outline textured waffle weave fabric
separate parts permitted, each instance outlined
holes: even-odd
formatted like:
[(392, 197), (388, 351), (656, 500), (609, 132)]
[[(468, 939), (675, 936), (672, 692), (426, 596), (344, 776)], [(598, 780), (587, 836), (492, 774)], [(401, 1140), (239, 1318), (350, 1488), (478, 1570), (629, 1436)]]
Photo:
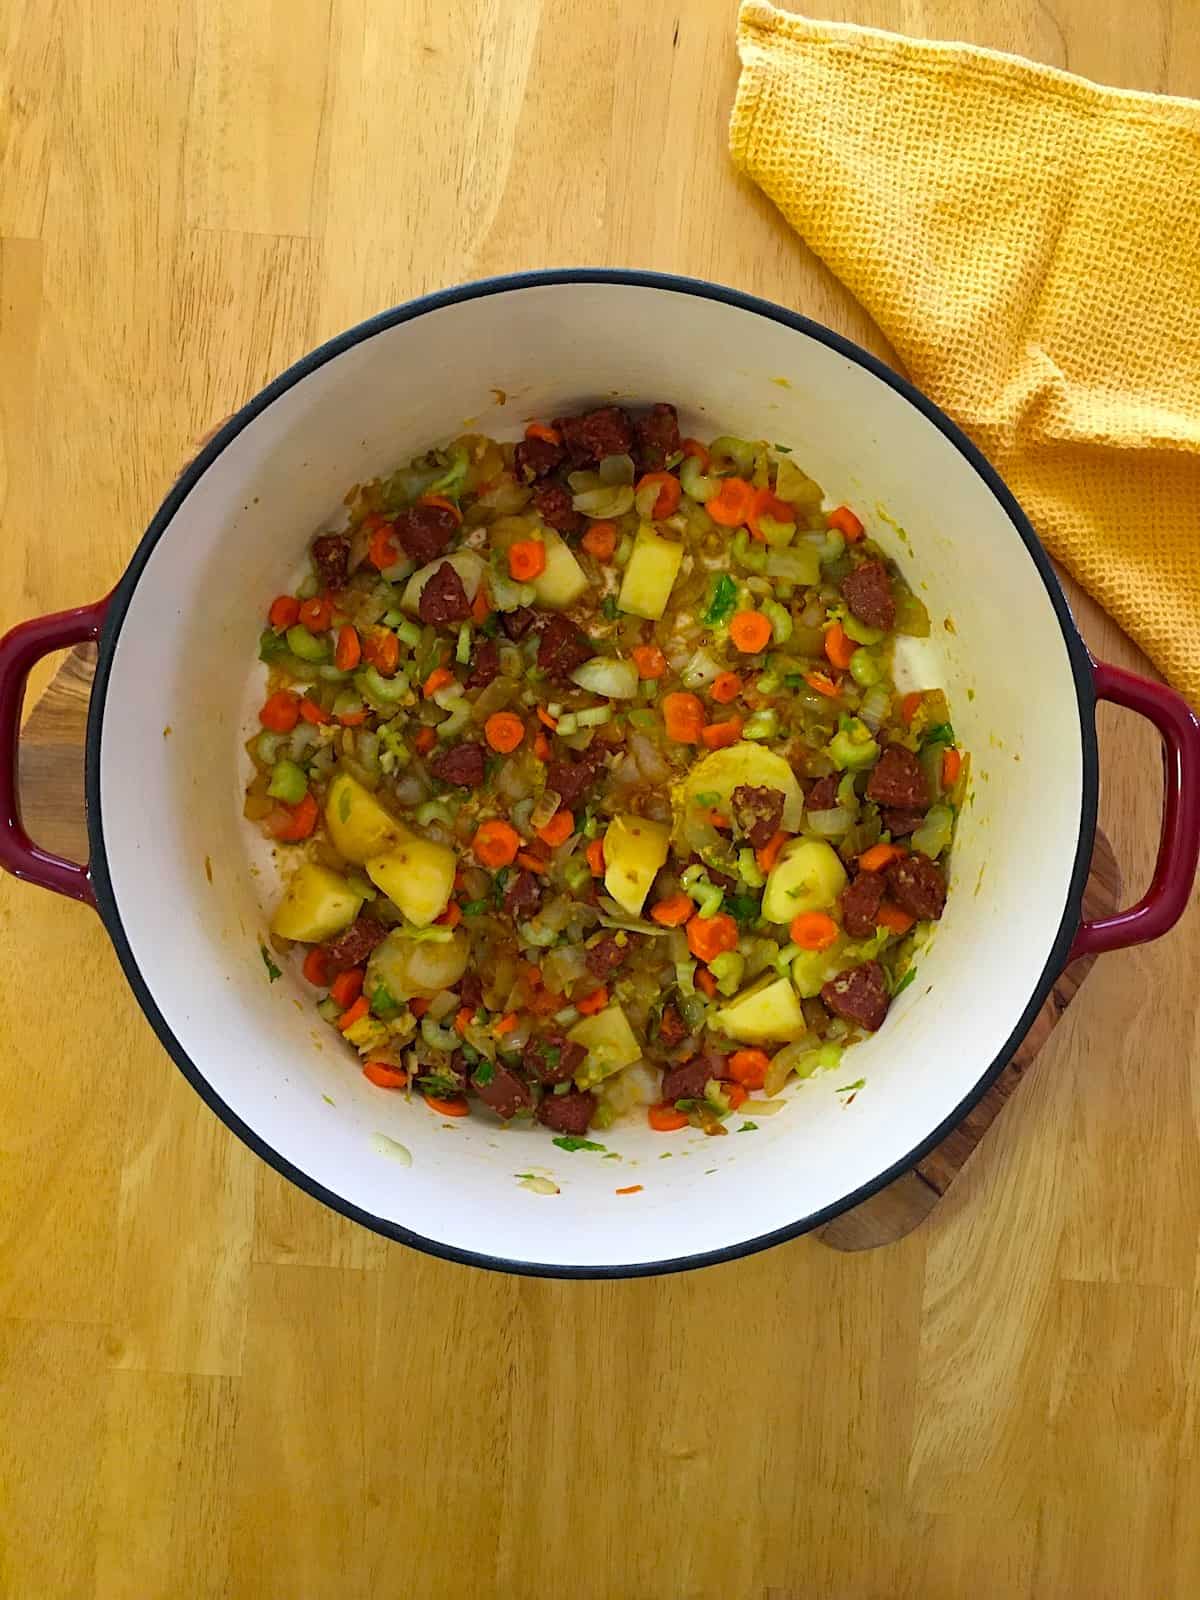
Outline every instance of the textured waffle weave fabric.
[(852, 25), (813, 22), (752, 0), (739, 10), (738, 36), (742, 70), (730, 131), (732, 158), (870, 312), (916, 382), (971, 435), (1001, 472), (1049, 548), (1189, 698), (1200, 707), (1200, 102), (1121, 91), (980, 48), (912, 40)]

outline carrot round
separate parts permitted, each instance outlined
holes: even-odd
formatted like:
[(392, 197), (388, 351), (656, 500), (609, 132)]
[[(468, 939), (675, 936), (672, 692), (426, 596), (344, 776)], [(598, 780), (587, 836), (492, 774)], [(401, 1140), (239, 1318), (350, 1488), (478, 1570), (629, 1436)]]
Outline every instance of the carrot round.
[(338, 1030), (344, 1033), (369, 1014), (369, 1003), (365, 995), (361, 995), (340, 1015), (337, 1021)]
[(839, 685), (825, 673), (815, 670), (804, 674), (805, 680), (811, 688), (829, 698), (837, 698), (839, 694)]
[(611, 521), (597, 521), (592, 524), (581, 540), (582, 547), (598, 560), (607, 561), (611, 559), (615, 551), (617, 542), (617, 528)]
[(548, 763), (551, 757), (552, 751), (549, 741), (545, 733), (539, 729), (536, 733), (533, 748), (535, 756), (544, 763)]
[(724, 1093), (729, 1102), (731, 1110), (738, 1110), (749, 1097), (748, 1089), (733, 1081), (725, 1087)]
[(697, 970), (695, 974), (695, 983), (709, 999), (715, 998), (717, 993), (717, 980), (705, 966)]
[(318, 988), (326, 988), (329, 982), (328, 959), (325, 951), (320, 946), (314, 946), (307, 952), (302, 967), (302, 973), (306, 981)]
[(923, 692), (915, 691), (904, 695), (899, 704), (900, 716), (906, 727), (911, 726), (913, 720), (923, 701)]
[(381, 675), (390, 676), (394, 674), (399, 662), (399, 640), (391, 630), (383, 627), (375, 627), (367, 636), (362, 645), (362, 653), (368, 663), (374, 666)]
[(299, 619), (300, 601), (291, 595), (280, 595), (271, 604), (268, 614), (268, 620), (271, 626), (277, 630), (282, 631), (294, 625)]
[(510, 753), (518, 748), (524, 739), (525, 727), (520, 717), (511, 712), (499, 711), (488, 717), (484, 726), (485, 737), (491, 748), (499, 753), (505, 754)]
[(726, 1064), (730, 1078), (745, 1090), (755, 1090), (763, 1088), (770, 1060), (766, 1053), (760, 1049), (743, 1049), (735, 1052), (728, 1057)]
[(438, 741), (434, 728), (422, 726), (416, 733), (413, 740), (414, 746), (418, 753), (423, 755), (428, 753)]
[(721, 673), (712, 682), (709, 692), (712, 699), (720, 704), (732, 703), (741, 694), (743, 686), (741, 676), (731, 671)]
[(737, 649), (746, 654), (756, 654), (766, 649), (772, 637), (772, 623), (762, 612), (742, 611), (735, 614), (729, 624), (730, 636)]
[(561, 435), (558, 430), (548, 425), (536, 422), (526, 425), (525, 434), (526, 439), (537, 439), (547, 443), (557, 445), (561, 444)]
[(638, 670), (639, 678), (647, 680), (658, 680), (666, 674), (668, 667), (666, 657), (658, 646), (651, 644), (635, 646), (631, 652), (632, 658)]
[(461, 525), (463, 519), (461, 510), (455, 503), (446, 497), (439, 494), (427, 493), (420, 496), (417, 501), (418, 505), (442, 509), (452, 514), (457, 524)]
[(705, 509), (711, 518), (720, 525), (728, 527), (737, 527), (746, 523), (753, 510), (755, 491), (750, 483), (738, 477), (730, 477), (722, 480), (718, 493), (706, 502)]
[(724, 721), (707, 725), (701, 731), (701, 740), (707, 749), (714, 750), (724, 748), (736, 743), (741, 736), (743, 725), (742, 718), (734, 717)]
[(515, 857), (516, 864), (538, 875), (548, 875), (549, 868), (547, 862), (539, 856), (528, 850), (520, 850)]
[(603, 1009), (608, 1003), (608, 992), (606, 987), (602, 985), (584, 997), (575, 1001), (575, 1005), (580, 1014), (586, 1016), (594, 1014)]
[(882, 926), (894, 935), (904, 935), (914, 926), (915, 919), (893, 902), (885, 900), (880, 906), (875, 918), (877, 926)]
[(315, 726), (327, 725), (331, 723), (333, 719), (319, 704), (307, 696), (303, 696), (300, 703), (300, 715), (303, 720)]
[(759, 519), (765, 516), (780, 524), (794, 524), (797, 517), (792, 506), (778, 497), (767, 487), (755, 492), (747, 522), (752, 536), (765, 542), (766, 534), (761, 528)]
[(636, 488), (637, 492), (648, 485), (658, 485), (659, 491), (651, 513), (652, 519), (661, 520), (672, 515), (679, 505), (681, 497), (681, 487), (678, 479), (668, 472), (658, 471), (644, 474), (638, 481)]
[(688, 1126), (688, 1116), (671, 1105), (663, 1103), (652, 1105), (648, 1109), (647, 1116), (649, 1125), (654, 1131), (663, 1132), (675, 1131)]
[(783, 845), (787, 841), (788, 835), (782, 831), (777, 831), (766, 845), (755, 851), (756, 863), (762, 872), (769, 872), (773, 866)]
[(360, 639), (356, 628), (347, 622), (339, 631), (335, 648), (334, 665), (340, 671), (353, 671), (359, 664), (362, 652)]
[(857, 647), (840, 623), (835, 621), (824, 635), (824, 652), (831, 664), (840, 671), (847, 670)]
[(652, 907), (650, 915), (655, 922), (666, 927), (677, 927), (687, 923), (695, 912), (694, 903), (688, 895), (680, 891), (661, 900)]
[(465, 1098), (446, 1099), (426, 1093), (424, 1097), (426, 1105), (434, 1112), (448, 1117), (465, 1117), (469, 1115), (469, 1107)]
[(954, 746), (946, 748), (942, 758), (941, 769), (941, 780), (943, 789), (951, 789), (958, 779), (962, 765), (962, 755)]
[(482, 823), (475, 833), (472, 843), (472, 850), (483, 865), (493, 869), (512, 864), (520, 848), (520, 836), (510, 824), (500, 819), (492, 819)]
[(301, 603), (298, 615), (299, 622), (311, 632), (315, 634), (328, 630), (332, 620), (333, 606), (325, 597), (315, 597)]
[(858, 856), (858, 864), (860, 869), (871, 872), (880, 872), (893, 861), (900, 858), (905, 852), (902, 846), (891, 843), (879, 843), (870, 847)]
[(425, 698), (432, 698), (437, 692), (455, 681), (453, 673), (446, 666), (438, 666), (430, 672), (422, 687), (422, 693)]
[(492, 1027), (493, 1034), (501, 1037), (515, 1030), (519, 1021), (518, 1014), (514, 1012), (508, 1012), (499, 1018)]
[(600, 837), (591, 841), (587, 847), (585, 854), (588, 865), (593, 877), (602, 877), (605, 872), (603, 841)]
[(465, 1036), (466, 1030), (474, 1015), (474, 1009), (468, 1005), (459, 1009), (455, 1016), (454, 1025), (455, 1030), (461, 1037)]
[(736, 949), (738, 941), (737, 923), (726, 913), (718, 913), (712, 917), (704, 918), (697, 915), (692, 917), (685, 927), (689, 951), (700, 960), (709, 963), (719, 955)]
[(364, 970), (361, 966), (342, 971), (335, 977), (330, 986), (330, 994), (341, 1009), (346, 1009), (358, 998), (362, 991), (364, 978)]
[(575, 830), (574, 816), (569, 810), (559, 809), (542, 828), (538, 829), (538, 837), (553, 848), (561, 847)]
[(546, 554), (544, 542), (535, 539), (518, 540), (509, 547), (508, 562), (510, 575), (515, 581), (523, 582), (529, 581), (544, 573), (546, 565)]
[(686, 457), (695, 457), (699, 463), (701, 472), (706, 472), (710, 463), (710, 453), (701, 441), (694, 438), (688, 437), (681, 441), (681, 452)]
[(300, 713), (300, 696), (289, 690), (279, 690), (269, 696), (259, 712), (259, 720), (268, 731), (278, 733), (289, 733), (296, 727)]
[(452, 929), (458, 926), (462, 920), (462, 910), (458, 903), (452, 900), (447, 906), (444, 912), (435, 919), (435, 925), (448, 927)]
[(662, 712), (667, 736), (674, 742), (696, 744), (699, 740), (706, 721), (703, 706), (697, 696), (688, 692), (675, 692), (665, 696), (662, 702)]
[(862, 539), (865, 531), (862, 523), (849, 507), (841, 505), (828, 514), (826, 520), (829, 527), (841, 532), (848, 543), (855, 543)]
[(401, 558), (401, 551), (394, 537), (394, 526), (389, 522), (381, 521), (372, 529), (368, 549), (368, 561), (380, 571), (384, 571), (398, 564)]
[(267, 824), (274, 837), (283, 842), (299, 842), (310, 836), (314, 829), (319, 815), (319, 808), (311, 792), (307, 792), (301, 801), (293, 806), (282, 804), (268, 816)]
[(408, 1080), (407, 1072), (386, 1063), (369, 1061), (363, 1065), (363, 1074), (372, 1084), (387, 1089), (400, 1089), (406, 1087)]
[(824, 912), (814, 911), (797, 915), (790, 924), (789, 932), (791, 940), (803, 950), (817, 952), (827, 950), (835, 944), (839, 936), (839, 928), (834, 919)]

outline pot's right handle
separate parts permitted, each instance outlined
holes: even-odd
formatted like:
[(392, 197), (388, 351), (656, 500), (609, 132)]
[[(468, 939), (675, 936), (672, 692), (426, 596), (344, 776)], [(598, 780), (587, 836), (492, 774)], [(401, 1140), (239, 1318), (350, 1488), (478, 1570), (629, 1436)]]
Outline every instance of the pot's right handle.
[(41, 617), (17, 626), (0, 639), (0, 867), (26, 881), (93, 905), (95, 901), (88, 866), (75, 863), (42, 849), (32, 841), (22, 825), (18, 796), (18, 772), (20, 720), (27, 677), (34, 664), (46, 655), (85, 642), (98, 640), (108, 604), (108, 597), (91, 605)]
[(1153, 877), (1143, 898), (1131, 908), (1097, 920), (1081, 922), (1067, 960), (1099, 954), (1155, 939), (1172, 929), (1187, 906), (1200, 855), (1200, 723), (1183, 697), (1168, 687), (1104, 663), (1092, 663), (1097, 700), (1105, 700), (1141, 714), (1154, 724), (1163, 739), (1164, 771), (1164, 801), (1161, 839)]

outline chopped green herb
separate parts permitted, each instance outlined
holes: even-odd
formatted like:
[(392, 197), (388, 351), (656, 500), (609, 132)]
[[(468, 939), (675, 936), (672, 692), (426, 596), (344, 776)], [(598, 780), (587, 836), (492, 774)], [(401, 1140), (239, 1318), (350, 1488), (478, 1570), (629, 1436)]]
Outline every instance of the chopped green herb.
[(952, 725), (948, 722), (943, 722), (932, 727), (925, 732), (923, 743), (927, 745), (938, 743), (952, 744), (956, 741)]
[(910, 966), (903, 976), (900, 978), (892, 992), (893, 998), (901, 993), (915, 980), (917, 973), (917, 968), (914, 966)]
[(864, 1087), (866, 1082), (865, 1078), (861, 1078), (848, 1085), (838, 1087), (835, 1091), (840, 1094), (845, 1093), (854, 1093)]
[(746, 1121), (735, 1131), (739, 1133), (753, 1131), (758, 1131), (758, 1124), (752, 1121)]
[(401, 1009), (400, 1004), (393, 997), (385, 984), (379, 983), (373, 990), (370, 997), (370, 1007), (377, 1017), (386, 1020), (397, 1015)]
[(617, 597), (613, 595), (609, 595), (603, 601), (601, 607), (602, 614), (606, 620), (613, 621), (617, 619), (619, 610), (618, 606)]
[(475, 1083), (480, 1086), (486, 1086), (493, 1081), (495, 1074), (494, 1064), (485, 1059), (476, 1066), (472, 1075)]
[(606, 1160), (611, 1159), (621, 1159), (619, 1153), (615, 1152), (608, 1152), (601, 1158)]
[(792, 447), (786, 446), (776, 442), (772, 447), (778, 453), (787, 455), (792, 453)]
[(464, 916), (474, 916), (486, 913), (490, 908), (491, 902), (485, 898), (468, 902), (461, 907)]
[(425, 1092), (440, 1098), (454, 1097), (461, 1093), (461, 1086), (457, 1079), (441, 1074), (432, 1073), (417, 1076), (416, 1085)]
[(287, 644), (286, 637), (269, 628), (260, 635), (259, 659), (264, 662), (268, 662), (278, 656), (287, 652)]
[(260, 943), (260, 952), (268, 974), (269, 980), (272, 983), (282, 976), (281, 970), (272, 959), (269, 949), (264, 943)]
[(752, 895), (733, 895), (725, 897), (724, 908), (741, 925), (750, 924), (757, 920), (760, 914), (760, 901)]
[(559, 1064), (561, 1057), (561, 1047), (557, 1046), (543, 1045), (541, 1049), (541, 1056), (544, 1063), (550, 1067), (555, 1067)]
[(569, 1153), (578, 1151), (599, 1152), (604, 1152), (607, 1148), (602, 1144), (568, 1135), (553, 1138), (553, 1144)]
[(721, 800), (720, 794), (715, 791), (703, 791), (696, 793), (693, 797), (693, 804), (702, 807), (713, 807), (719, 805)]
[(514, 1174), (514, 1177), (519, 1180), (531, 1180), (535, 1175), (531, 1172), (525, 1172)]
[(709, 626), (721, 626), (732, 617), (737, 605), (737, 584), (728, 573), (717, 576), (713, 582), (708, 605), (702, 617), (703, 622)]

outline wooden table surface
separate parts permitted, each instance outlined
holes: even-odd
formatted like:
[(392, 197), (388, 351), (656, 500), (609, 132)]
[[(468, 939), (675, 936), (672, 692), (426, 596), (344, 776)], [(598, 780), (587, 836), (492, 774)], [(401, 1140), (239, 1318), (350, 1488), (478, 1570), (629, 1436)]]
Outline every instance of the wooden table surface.
[[(660, 1281), (560, 1284), (487, 1276), (393, 1247), (320, 1209), (253, 1158), (202, 1105), (157, 1045), (91, 912), (5, 879), (0, 904), (0, 1591), (15, 1600), (73, 1597), (608, 1597), (1179, 1596), (1200, 1593), (1197, 1229), (1200, 1166), (1194, 1081), (1200, 917), (1155, 948), (1104, 959), (1013, 1105), (930, 1224), (891, 1250), (845, 1258), (806, 1238), (739, 1264)], [(0, 624), (93, 598), (115, 580), (193, 437), (321, 338), (414, 293), (498, 271), (554, 264), (631, 264), (705, 275), (787, 302), (881, 350), (867, 319), (727, 161), (724, 132), (737, 74), (730, 0), (289, 0), (8, 1), (0, 19)], [(1200, 94), (1195, 0), (827, 0), (821, 14), (1009, 48), (1119, 85)], [(1154, 741), (1143, 727), (1104, 711), (1102, 819), (1132, 885), (1148, 876), (1160, 802)], [(1092, 647), (1121, 663), (1143, 665), (1116, 629), (1075, 593)]]

